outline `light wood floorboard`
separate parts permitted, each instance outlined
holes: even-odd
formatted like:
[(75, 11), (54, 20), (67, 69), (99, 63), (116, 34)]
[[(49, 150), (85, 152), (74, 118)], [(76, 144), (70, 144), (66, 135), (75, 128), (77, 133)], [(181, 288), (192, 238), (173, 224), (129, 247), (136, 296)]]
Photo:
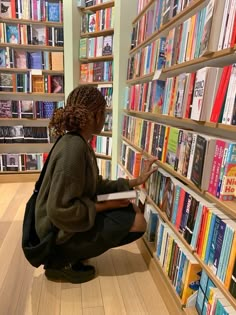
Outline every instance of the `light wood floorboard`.
[(0, 315), (96, 315), (149, 314), (169, 315), (167, 309), (139, 251), (136, 243), (113, 249), (96, 258), (88, 261), (96, 267), (97, 274), (95, 279), (83, 284), (57, 283), (46, 280), (42, 266), (37, 269), (30, 266), (24, 257), (21, 248), (22, 219), (23, 219), (25, 205), (33, 190), (34, 183), (12, 183), (8, 184), (0, 184), (0, 260), (1, 264), (0, 271)]

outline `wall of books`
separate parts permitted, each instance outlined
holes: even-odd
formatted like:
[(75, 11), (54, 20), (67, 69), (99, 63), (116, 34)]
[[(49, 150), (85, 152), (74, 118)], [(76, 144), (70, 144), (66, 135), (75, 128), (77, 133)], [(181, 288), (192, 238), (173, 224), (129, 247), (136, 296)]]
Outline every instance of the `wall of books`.
[(40, 171), (50, 148), (51, 136), (48, 130), (48, 123), (55, 108), (64, 106), (64, 72), (63, 47), (64, 43), (63, 28), (63, 4), (61, 0), (43, 0), (37, 1), (5, 0), (1, 1), (0, 22), (0, 171), (1, 175), (31, 172), (36, 173)]
[[(79, 53), (80, 75), (79, 84), (91, 84), (97, 86), (107, 101), (107, 110), (104, 129), (100, 136), (94, 136), (91, 142), (92, 146), (97, 154), (99, 167), (102, 175), (106, 177), (110, 177), (112, 149), (112, 113), (113, 79), (113, 48), (114, 26), (114, 1), (96, 0), (85, 1), (80, 2), (79, 6), (81, 13), (81, 31), (79, 43)], [(110, 167), (102, 168), (101, 159), (105, 158), (104, 163)]]
[[(188, 313), (190, 306), (193, 314), (234, 314), (236, 307), (236, 287), (235, 283), (236, 271), (236, 174), (235, 170), (236, 156), (236, 86), (235, 81), (236, 59), (236, 2), (216, 0), (202, 1), (138, 0), (137, 17), (133, 20), (124, 101), (121, 148), (121, 155), (118, 174), (135, 177), (144, 169), (146, 158), (157, 157), (158, 171), (152, 175), (145, 187), (141, 187), (140, 200), (144, 203), (145, 215), (148, 225), (146, 235), (139, 244), (142, 249), (147, 248), (157, 269), (164, 276), (163, 287), (171, 292), (179, 314)], [(168, 304), (170, 299), (164, 296)]]

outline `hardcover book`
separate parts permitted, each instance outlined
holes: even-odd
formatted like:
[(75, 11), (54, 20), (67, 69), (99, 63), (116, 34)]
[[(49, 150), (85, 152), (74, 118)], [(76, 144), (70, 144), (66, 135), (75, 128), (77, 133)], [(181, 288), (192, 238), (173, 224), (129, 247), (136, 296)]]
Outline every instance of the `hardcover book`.
[(106, 194), (97, 195), (97, 201), (99, 202), (111, 200), (129, 199), (137, 199), (138, 195), (136, 190), (131, 190), (127, 191), (119, 192), (114, 193)]
[(193, 162), (191, 176), (191, 181), (197, 185), (195, 186), (201, 187), (201, 183), (204, 163), (205, 152), (206, 148), (206, 144), (207, 142), (205, 138), (199, 135), (197, 135), (195, 151), (194, 152)]

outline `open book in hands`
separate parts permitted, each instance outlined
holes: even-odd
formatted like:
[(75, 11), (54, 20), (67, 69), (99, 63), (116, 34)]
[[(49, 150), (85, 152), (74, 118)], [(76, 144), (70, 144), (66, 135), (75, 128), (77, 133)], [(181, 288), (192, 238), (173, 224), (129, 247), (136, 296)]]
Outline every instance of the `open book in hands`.
[(130, 190), (128, 191), (118, 192), (106, 194), (97, 195), (97, 201), (99, 202), (111, 200), (126, 199), (137, 199), (138, 194), (136, 190)]

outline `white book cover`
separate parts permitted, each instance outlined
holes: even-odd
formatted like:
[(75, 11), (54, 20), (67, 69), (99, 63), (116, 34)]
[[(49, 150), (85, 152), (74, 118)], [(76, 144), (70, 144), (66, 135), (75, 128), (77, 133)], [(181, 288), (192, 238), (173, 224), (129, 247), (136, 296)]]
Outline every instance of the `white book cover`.
[(196, 74), (196, 78), (194, 88), (192, 105), (191, 118), (190, 116), (191, 119), (199, 121), (201, 116), (202, 107), (204, 95), (206, 79), (207, 77), (208, 67), (204, 67), (206, 68), (199, 69)]
[(229, 11), (228, 20), (226, 27), (226, 31), (223, 45), (223, 49), (229, 48), (230, 47), (230, 43), (232, 35), (233, 28), (234, 24), (235, 15), (236, 5), (236, 0), (232, 0), (231, 4), (230, 2), (230, 7)]
[(225, 3), (225, 9), (222, 21), (222, 24), (220, 34), (218, 46), (218, 51), (221, 50), (222, 50), (225, 36), (226, 32), (226, 27), (231, 6), (231, 2), (235, 0), (226, 0)]
[(135, 190), (130, 190), (128, 191), (118, 192), (107, 194), (105, 194), (97, 195), (97, 201), (99, 202), (111, 200), (131, 199), (137, 199), (138, 195), (137, 191)]
[(101, 37), (97, 37), (96, 50), (96, 56), (99, 57), (103, 55), (103, 38), (104, 40), (103, 36), (99, 36)]
[(236, 88), (235, 90), (236, 82), (236, 64), (233, 65), (233, 66), (230, 80), (229, 85), (230, 92), (228, 106), (226, 116), (225, 123), (229, 125), (231, 124), (233, 114), (235, 106), (236, 98)]
[(192, 137), (192, 141), (190, 154), (189, 161), (187, 176), (188, 179), (192, 178), (191, 177), (192, 168), (194, 155), (196, 144), (197, 135), (195, 132)]

